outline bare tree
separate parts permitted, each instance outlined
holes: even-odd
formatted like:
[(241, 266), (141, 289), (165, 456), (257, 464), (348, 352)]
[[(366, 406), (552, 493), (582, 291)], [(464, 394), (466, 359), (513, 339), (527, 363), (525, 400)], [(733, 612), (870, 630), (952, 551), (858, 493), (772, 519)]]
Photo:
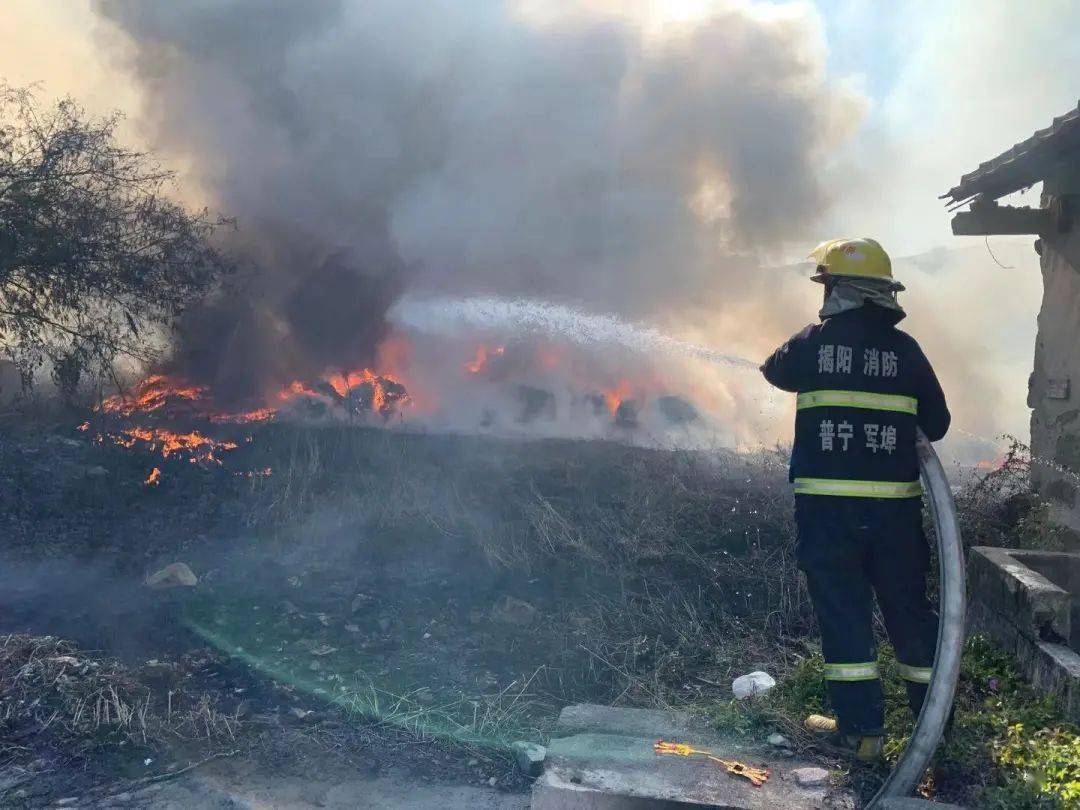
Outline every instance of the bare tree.
[(221, 274), (232, 269), (229, 261), (209, 241), (216, 228), (228, 221), (211, 218), (205, 210), (192, 213), (163, 194), (173, 177), (148, 155), (119, 146), (115, 136), (120, 114), (93, 120), (70, 98), (44, 109), (29, 90), (0, 85), (0, 350), (15, 363), (28, 387), (37, 369), (48, 366), (62, 391), (72, 394), (85, 374), (107, 374), (119, 355), (149, 361), (155, 356), (154, 326), (167, 325), (188, 305), (206, 293)]

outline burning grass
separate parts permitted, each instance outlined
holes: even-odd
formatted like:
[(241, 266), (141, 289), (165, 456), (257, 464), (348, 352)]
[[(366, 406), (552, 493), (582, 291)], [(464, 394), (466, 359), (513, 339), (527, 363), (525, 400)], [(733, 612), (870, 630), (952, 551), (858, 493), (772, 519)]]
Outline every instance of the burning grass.
[(221, 455), (239, 446), (236, 441), (225, 439), (216, 439), (196, 431), (179, 432), (162, 427), (152, 428), (128, 427), (116, 432), (105, 432), (97, 436), (96, 440), (100, 443), (111, 443), (129, 450), (138, 446), (150, 453), (157, 454), (166, 459), (174, 455), (195, 464), (221, 464)]

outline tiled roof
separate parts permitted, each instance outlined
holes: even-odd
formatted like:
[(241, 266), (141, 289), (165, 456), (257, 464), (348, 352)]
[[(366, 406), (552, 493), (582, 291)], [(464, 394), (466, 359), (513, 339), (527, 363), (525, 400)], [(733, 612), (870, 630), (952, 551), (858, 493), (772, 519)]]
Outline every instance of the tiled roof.
[(963, 176), (958, 184), (941, 197), (951, 204), (959, 205), (979, 194), (995, 199), (1039, 182), (1061, 165), (1070, 161), (1080, 164), (1080, 103), (1077, 108), (1055, 119), (1049, 127), (1037, 131), (1030, 137), (993, 159), (983, 163), (974, 171)]

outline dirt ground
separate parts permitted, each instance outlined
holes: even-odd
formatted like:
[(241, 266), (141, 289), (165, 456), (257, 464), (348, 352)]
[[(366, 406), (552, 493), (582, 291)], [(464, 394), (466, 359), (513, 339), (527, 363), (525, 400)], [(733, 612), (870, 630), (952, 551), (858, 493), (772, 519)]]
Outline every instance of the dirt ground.
[(423, 781), (408, 772), (394, 771), (375, 777), (359, 775), (334, 761), (313, 762), (309, 776), (285, 775), (268, 770), (256, 763), (242, 761), (216, 764), (157, 788), (146, 789), (142, 795), (127, 802), (102, 802), (98, 806), (142, 806), (171, 810), (212, 810), (230, 808), (285, 810), (305, 808), (327, 808), (331, 810), (353, 810), (411, 808), (418, 810), (525, 810), (529, 805), (528, 794), (501, 792), (493, 788)]

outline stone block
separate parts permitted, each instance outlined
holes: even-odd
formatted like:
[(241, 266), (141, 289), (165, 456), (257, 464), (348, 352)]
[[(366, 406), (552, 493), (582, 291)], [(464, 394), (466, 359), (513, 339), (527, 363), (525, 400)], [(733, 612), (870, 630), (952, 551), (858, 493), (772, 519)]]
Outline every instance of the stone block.
[(546, 757), (546, 748), (536, 743), (525, 741), (517, 741), (512, 744), (511, 748), (517, 765), (520, 771), (527, 776), (536, 777), (542, 773)]
[[(1038, 689), (1059, 696), (1068, 714), (1080, 722), (1080, 655), (1065, 642), (1076, 646), (1080, 629), (1072, 626), (1077, 620), (1076, 593), (1080, 558), (1076, 554), (988, 548), (974, 548), (969, 558), (971, 600), (968, 613), (969, 630), (987, 635), (1016, 657), (1026, 678)], [(1030, 566), (1036, 566), (1070, 588), (1062, 588)]]
[(991, 610), (1013, 623), (1019, 632), (1035, 642), (1046, 641), (1067, 641), (1071, 635), (1071, 597), (1066, 591), (1016, 558), (1011, 550), (991, 547), (976, 547), (971, 549), (968, 560), (968, 576), (973, 597), (982, 602)]

